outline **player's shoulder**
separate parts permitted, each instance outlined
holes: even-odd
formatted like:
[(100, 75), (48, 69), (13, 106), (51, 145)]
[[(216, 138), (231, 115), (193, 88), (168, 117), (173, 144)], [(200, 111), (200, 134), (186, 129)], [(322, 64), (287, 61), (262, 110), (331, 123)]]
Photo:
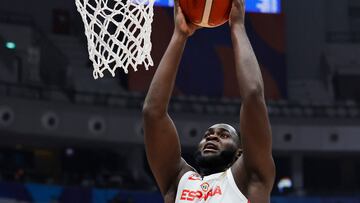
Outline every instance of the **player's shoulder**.
[(182, 158), (179, 168), (179, 174), (178, 172), (177, 176), (172, 183), (171, 189), (168, 191), (167, 192), (167, 193), (172, 194), (176, 194), (179, 184), (181, 180), (184, 176), (185, 175), (190, 176), (194, 176), (192, 175), (198, 174), (195, 169), (191, 166)]
[(186, 174), (189, 175), (198, 174), (194, 168), (190, 165), (182, 158), (180, 169), (176, 180), (176, 184), (177, 186), (183, 176)]

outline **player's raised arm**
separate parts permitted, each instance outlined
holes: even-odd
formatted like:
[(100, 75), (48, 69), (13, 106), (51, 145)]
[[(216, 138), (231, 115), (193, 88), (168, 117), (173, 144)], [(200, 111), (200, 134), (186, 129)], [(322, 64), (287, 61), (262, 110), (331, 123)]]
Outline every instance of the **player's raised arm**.
[(173, 35), (168, 47), (157, 69), (152, 81), (144, 103), (143, 110), (144, 129), (145, 137), (145, 143), (148, 162), (163, 195), (166, 197), (166, 194), (176, 181), (179, 174), (185, 169), (189, 170), (189, 168), (185, 162), (181, 157), (180, 143), (176, 129), (167, 111), (169, 102), (173, 89), (181, 57), (188, 37), (193, 34), (196, 28), (194, 25), (187, 24), (179, 6), (176, 1), (175, 10), (175, 27)]
[[(230, 16), (230, 24), (233, 44), (235, 57), (236, 71), (240, 92), (242, 99), (242, 104), (240, 114), (240, 131), (242, 139), (243, 154), (242, 158), (237, 161), (234, 168), (238, 166), (243, 166), (246, 177), (247, 188), (250, 201), (257, 202), (268, 202), (270, 193), (273, 185), (275, 174), (275, 169), (272, 154), (272, 141), (271, 130), (266, 106), (264, 96), (264, 87), (260, 68), (246, 33), (244, 24), (245, 10), (244, 0), (233, 0), (233, 5)], [(237, 176), (242, 169), (236, 169), (234, 175)]]

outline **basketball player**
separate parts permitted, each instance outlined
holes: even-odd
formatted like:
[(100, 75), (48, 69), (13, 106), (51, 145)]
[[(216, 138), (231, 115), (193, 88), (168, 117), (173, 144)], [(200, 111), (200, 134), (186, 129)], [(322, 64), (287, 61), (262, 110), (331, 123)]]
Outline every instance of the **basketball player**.
[(143, 106), (145, 142), (148, 161), (164, 199), (165, 203), (205, 202), (214, 203), (245, 203), (249, 202), (260, 203), (270, 202), (270, 195), (273, 185), (275, 174), (275, 168), (272, 156), (272, 140), (270, 126), (264, 98), (264, 90), (262, 78), (258, 63), (244, 28), (244, 0), (233, 0), (229, 23), (234, 50), (238, 83), (242, 100), (240, 115), (240, 126), (241, 138), (233, 127), (227, 124), (216, 124), (207, 129), (198, 146), (196, 154), (196, 160), (200, 169), (196, 172), (181, 156), (179, 138), (174, 124), (168, 114), (167, 110), (169, 101), (174, 85), (179, 63), (188, 37), (195, 33), (197, 26), (187, 23), (177, 2), (175, 6), (175, 29), (169, 45), (154, 76)]

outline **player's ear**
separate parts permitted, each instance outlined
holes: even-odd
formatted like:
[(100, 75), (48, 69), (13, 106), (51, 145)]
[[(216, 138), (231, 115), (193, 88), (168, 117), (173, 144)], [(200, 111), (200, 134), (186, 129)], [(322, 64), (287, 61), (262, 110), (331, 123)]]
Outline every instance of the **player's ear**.
[(243, 150), (242, 149), (238, 149), (236, 153), (236, 158), (239, 158), (242, 154)]

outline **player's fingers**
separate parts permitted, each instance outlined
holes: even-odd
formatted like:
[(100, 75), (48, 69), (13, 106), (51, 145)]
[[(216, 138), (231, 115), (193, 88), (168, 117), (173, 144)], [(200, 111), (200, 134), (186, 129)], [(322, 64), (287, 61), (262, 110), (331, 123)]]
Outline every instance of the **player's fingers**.
[(180, 7), (179, 4), (179, 0), (174, 0), (174, 8), (176, 12), (177, 12)]
[(235, 5), (236, 6), (240, 8), (244, 6), (245, 2), (245, 0), (233, 0), (233, 2)]
[(182, 10), (180, 6), (176, 6), (178, 7), (176, 8), (178, 13), (182, 14)]
[(176, 13), (175, 14), (179, 17), (180, 15), (180, 18), (184, 18), (184, 20), (186, 20), (183, 14), (182, 10), (180, 6), (179, 5), (176, 9)]

